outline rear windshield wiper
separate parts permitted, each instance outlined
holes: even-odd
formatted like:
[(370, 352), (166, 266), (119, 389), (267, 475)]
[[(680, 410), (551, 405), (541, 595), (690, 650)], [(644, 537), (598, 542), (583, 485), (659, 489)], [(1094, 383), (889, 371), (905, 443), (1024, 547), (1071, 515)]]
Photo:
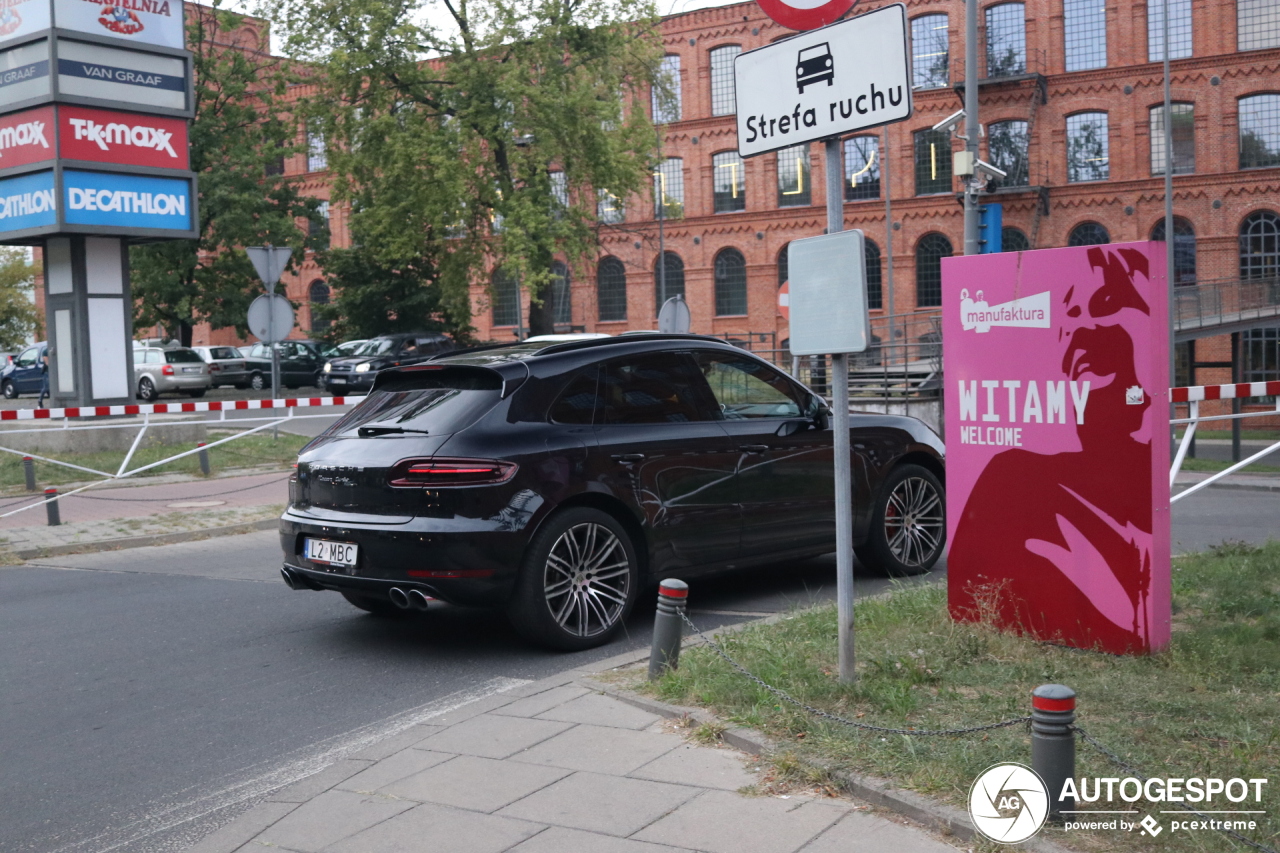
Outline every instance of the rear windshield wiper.
[(420, 434), (425, 435), (429, 434), (427, 429), (419, 429), (407, 428), (392, 424), (387, 424), (371, 423), (359, 427), (357, 432), (360, 437), (372, 437), (393, 434)]

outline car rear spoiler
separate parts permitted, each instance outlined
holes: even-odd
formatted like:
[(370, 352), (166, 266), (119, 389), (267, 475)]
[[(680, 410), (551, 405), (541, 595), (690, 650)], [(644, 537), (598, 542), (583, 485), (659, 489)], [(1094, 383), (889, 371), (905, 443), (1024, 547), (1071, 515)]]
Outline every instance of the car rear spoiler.
[(410, 387), (428, 388), (437, 387), (463, 387), (479, 389), (490, 388), (501, 391), (501, 398), (508, 398), (529, 376), (529, 367), (522, 362), (512, 362), (503, 366), (508, 370), (504, 372), (493, 368), (473, 365), (422, 363), (384, 370), (377, 373), (371, 391), (381, 390), (391, 384), (404, 384)]

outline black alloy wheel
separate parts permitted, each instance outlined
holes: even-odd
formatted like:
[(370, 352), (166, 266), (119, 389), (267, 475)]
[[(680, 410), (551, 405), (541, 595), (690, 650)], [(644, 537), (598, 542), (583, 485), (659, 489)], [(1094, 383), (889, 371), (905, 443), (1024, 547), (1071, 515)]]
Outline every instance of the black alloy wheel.
[(921, 574), (931, 570), (941, 555), (946, 537), (945, 499), (943, 485), (932, 472), (920, 465), (906, 464), (895, 468), (886, 479), (874, 509), (867, 543), (855, 549), (858, 559), (865, 567), (890, 576), (905, 576)]
[(509, 608), (509, 616), (516, 630), (535, 643), (559, 650), (574, 651), (604, 645), (619, 631), (638, 594), (639, 580), (638, 561), (633, 543), (623, 526), (613, 517), (594, 508), (578, 507), (559, 512), (546, 521), (528, 548), (515, 596)]

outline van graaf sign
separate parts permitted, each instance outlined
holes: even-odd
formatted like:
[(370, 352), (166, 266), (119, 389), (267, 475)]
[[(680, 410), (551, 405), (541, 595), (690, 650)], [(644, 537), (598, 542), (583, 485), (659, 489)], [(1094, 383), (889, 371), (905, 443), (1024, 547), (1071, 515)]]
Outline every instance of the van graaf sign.
[(65, 170), (63, 192), (66, 222), (70, 224), (126, 227), (142, 229), (191, 230), (191, 182), (186, 179)]
[(50, 74), (48, 40), (39, 41), (0, 51), (0, 109), (9, 104), (14, 104), (34, 98), (48, 97), (50, 93)]
[(843, 22), (806, 33), (737, 56), (735, 63), (738, 151), (744, 157), (906, 119), (913, 113), (906, 34), (906, 7), (894, 4)]
[(187, 94), (186, 63), (180, 58), (60, 39), (57, 68), (59, 91), (65, 95), (105, 99), (139, 107), (157, 107), (176, 110), (187, 109)]
[(992, 611), (1004, 627), (1045, 639), (1118, 653), (1152, 651), (1168, 643), (1170, 628), (1168, 441), (1168, 325), (1163, 244), (1136, 243), (949, 258), (943, 260), (943, 308), (949, 541), (948, 576), (950, 610), (956, 619), (973, 619)]

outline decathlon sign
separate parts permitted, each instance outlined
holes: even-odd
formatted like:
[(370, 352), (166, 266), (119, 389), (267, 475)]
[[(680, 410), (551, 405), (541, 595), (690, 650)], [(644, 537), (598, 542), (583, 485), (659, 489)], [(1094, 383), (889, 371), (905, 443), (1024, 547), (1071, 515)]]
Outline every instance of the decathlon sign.
[(905, 6), (899, 3), (737, 56), (735, 63), (738, 151), (746, 157), (910, 118), (913, 109)]
[(192, 224), (189, 180), (113, 173), (100, 173), (66, 170), (64, 176), (65, 221), (70, 224), (133, 227), (151, 229), (188, 231)]
[(56, 196), (52, 172), (39, 172), (0, 180), (0, 232), (16, 231), (56, 225), (57, 218)]

